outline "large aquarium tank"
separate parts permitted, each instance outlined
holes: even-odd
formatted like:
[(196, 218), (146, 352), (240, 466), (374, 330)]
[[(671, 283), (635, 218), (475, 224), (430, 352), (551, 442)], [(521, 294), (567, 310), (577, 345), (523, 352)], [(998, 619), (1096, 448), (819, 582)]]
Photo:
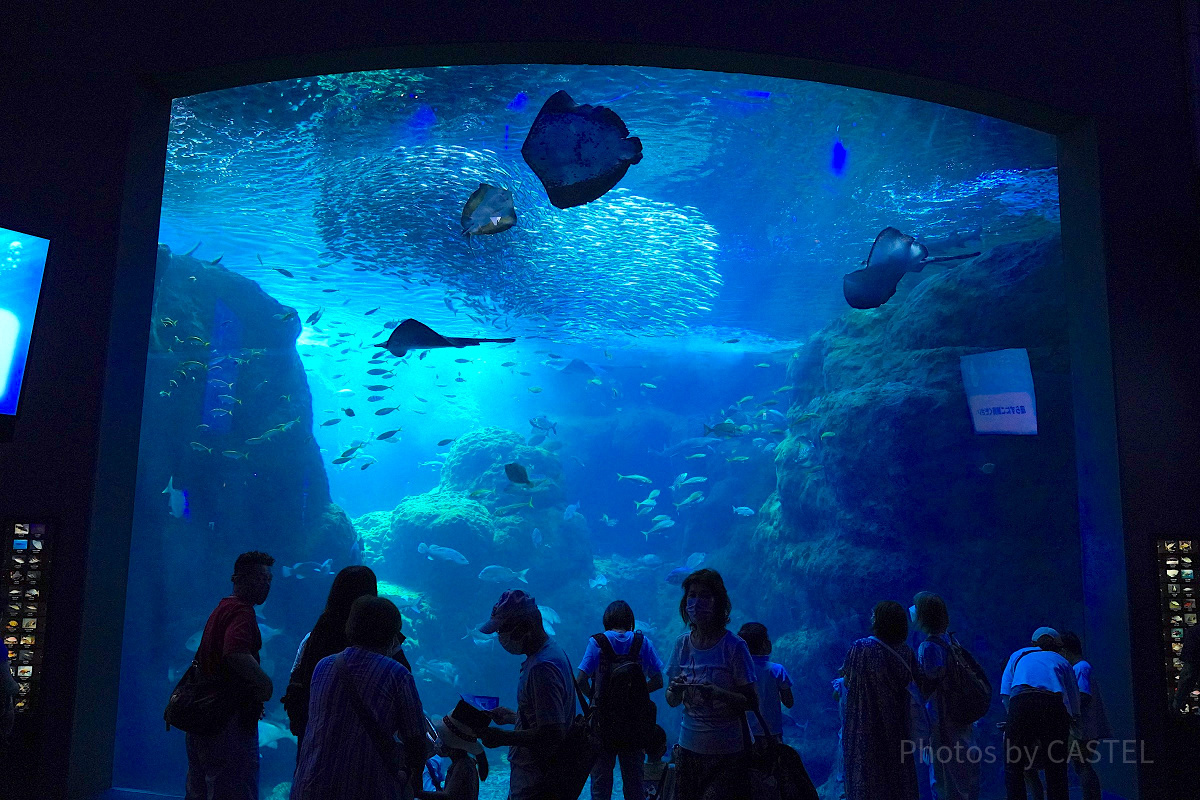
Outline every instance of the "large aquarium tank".
[[(678, 612), (682, 576), (701, 565), (721, 572), (733, 598), (732, 627), (763, 621), (796, 686), (784, 733), (827, 798), (837, 796), (838, 711), (829, 687), (852, 640), (867, 634), (873, 604), (931, 589), (947, 598), (953, 629), (998, 682), (1005, 659), (1040, 625), (1080, 630), (1083, 613), (1066, 296), (1060, 251), (1056, 143), (1051, 135), (959, 109), (863, 90), (783, 78), (674, 69), (603, 66), (482, 65), (335, 74), (237, 88), (175, 100), (171, 118), (137, 474), (114, 785), (181, 795), (186, 765), (182, 733), (163, 730), (162, 710), (243, 550), (265, 550), (277, 559), (271, 596), (259, 610), (263, 665), (277, 688), (260, 728), (262, 797), (285, 797), (297, 754), (278, 696), (339, 568), (366, 563), (404, 614), (405, 646), (427, 714), (447, 714), (461, 694), (492, 695), (513, 706), (520, 661), (477, 630), (504, 589), (532, 592), (556, 641), (577, 661), (609, 602), (624, 598), (664, 660), (684, 628)], [(1027, 390), (1029, 430), (988, 433), (983, 415), (1019, 406), (985, 398)], [(483, 796), (504, 797), (508, 769), (497, 749)], [(999, 700), (979, 726), (980, 745), (998, 744)], [(674, 742), (680, 717), (657, 693), (661, 723)], [(980, 390), (970, 356), (999, 364)], [(985, 796), (1001, 793), (999, 766), (984, 769)]]

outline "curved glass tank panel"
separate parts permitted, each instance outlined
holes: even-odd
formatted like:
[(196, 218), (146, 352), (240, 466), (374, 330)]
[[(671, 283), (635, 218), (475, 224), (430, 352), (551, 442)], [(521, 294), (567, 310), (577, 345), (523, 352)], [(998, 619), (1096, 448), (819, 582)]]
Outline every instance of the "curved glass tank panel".
[[(181, 98), (173, 105), (141, 443), (125, 637), (115, 786), (181, 793), (186, 766), (182, 733), (163, 731), (162, 709), (242, 551), (263, 550), (276, 557), (273, 591), (259, 610), (263, 664), (276, 689), (260, 727), (262, 797), (285, 796), (297, 753), (279, 702), (299, 643), (321, 613), (334, 573), (351, 563), (371, 566), (383, 593), (403, 608), (406, 651), (427, 713), (446, 714), (462, 692), (514, 701), (519, 662), (477, 631), (502, 590), (519, 587), (534, 594), (561, 645), (577, 660), (609, 601), (625, 598), (664, 660), (684, 628), (678, 609), (682, 574), (699, 565), (720, 571), (733, 599), (731, 628), (761, 620), (796, 685), (784, 732), (819, 785), (833, 780), (839, 716), (828, 689), (852, 641), (866, 634), (873, 604), (933, 589), (948, 599), (952, 627), (998, 682), (1005, 658), (1041, 624), (1079, 629), (1082, 615), (1073, 429), (1054, 137), (952, 107), (792, 79), (668, 69), (521, 65), (414, 69), (321, 76)], [(610, 108), (642, 145), (638, 162), (608, 114), (585, 118), (597, 142), (586, 166), (552, 173), (575, 201), (628, 168), (590, 203), (557, 208), (521, 151), (541, 107), (560, 89), (578, 103)], [(976, 433), (972, 417), (1012, 415), (1028, 385), (1036, 435)], [(407, 336), (410, 318), (446, 337), (516, 340), (458, 347)], [(1015, 350), (1018, 369), (963, 368), (963, 356)], [(508, 769), (497, 750), (483, 795), (503, 797)], [(674, 742), (680, 717), (658, 694), (660, 721)], [(980, 729), (981, 744), (997, 745), (998, 701)], [(403, 357), (380, 346), (394, 336), (410, 342)], [(554, 161), (555, 149), (533, 146), (531, 160)]]

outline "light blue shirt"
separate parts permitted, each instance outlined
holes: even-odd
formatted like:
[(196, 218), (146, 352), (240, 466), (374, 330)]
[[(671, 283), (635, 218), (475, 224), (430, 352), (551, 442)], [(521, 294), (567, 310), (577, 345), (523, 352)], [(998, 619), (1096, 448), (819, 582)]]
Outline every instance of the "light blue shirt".
[[(755, 672), (760, 712), (766, 722), (771, 735), (777, 736), (782, 733), (782, 706), (779, 687), (792, 687), (792, 681), (783, 665), (768, 660), (768, 656), (752, 656)], [(752, 712), (747, 712), (747, 718), (751, 729), (756, 737), (763, 733), (756, 717)]]
[[(745, 641), (727, 630), (714, 646), (704, 650), (693, 648), (689, 634), (684, 634), (676, 640), (666, 671), (668, 682), (681, 674), (689, 683), (709, 683), (729, 691), (756, 683), (755, 667)], [(743, 713), (720, 699), (705, 700), (693, 693), (686, 693), (679, 742), (682, 747), (700, 754), (724, 754), (741, 752), (745, 742), (742, 727)]]

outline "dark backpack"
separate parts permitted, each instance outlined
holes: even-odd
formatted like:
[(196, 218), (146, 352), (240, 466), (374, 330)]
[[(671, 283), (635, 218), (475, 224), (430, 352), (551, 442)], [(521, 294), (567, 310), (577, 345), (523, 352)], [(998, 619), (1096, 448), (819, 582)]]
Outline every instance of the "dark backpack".
[(593, 636), (601, 655), (596, 681), (597, 691), (594, 701), (593, 724), (600, 743), (611, 752), (641, 749), (650, 746), (653, 739), (657, 709), (649, 695), (646, 679), (640, 660), (640, 653), (644, 640), (643, 634), (638, 630), (634, 635), (628, 652), (618, 656), (606, 635), (602, 632)]
[(943, 693), (947, 712), (952, 721), (963, 726), (971, 724), (983, 718), (991, 706), (992, 688), (986, 673), (969, 651), (964, 648), (951, 633), (949, 647), (934, 637), (929, 637), (947, 650), (945, 662), (946, 671), (940, 689)]

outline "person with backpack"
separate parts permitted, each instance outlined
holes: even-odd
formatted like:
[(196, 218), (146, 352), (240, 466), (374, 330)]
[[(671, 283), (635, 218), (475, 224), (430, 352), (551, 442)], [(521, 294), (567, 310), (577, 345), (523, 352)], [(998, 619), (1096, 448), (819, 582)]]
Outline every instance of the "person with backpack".
[(668, 662), (666, 699), (669, 707), (685, 706), (676, 756), (678, 800), (749, 800), (751, 755), (744, 733), (744, 713), (757, 709), (754, 665), (746, 642), (727, 630), (732, 606), (722, 578), (715, 570), (701, 569), (686, 576), (678, 613), (691, 630), (677, 638)]
[(299, 647), (286, 692), (281, 700), (288, 716), (291, 733), (297, 737), (297, 762), (303, 745), (308, 719), (311, 681), (316, 665), (326, 657), (343, 651), (348, 645), (346, 627), (354, 601), (363, 596), (378, 596), (376, 574), (367, 566), (349, 566), (339, 571), (332, 582), (324, 609), (310, 633), (305, 635)]
[[(756, 686), (759, 702), (759, 710), (769, 729), (765, 734), (782, 743), (782, 707), (793, 708), (794, 702), (791, 679), (783, 665), (768, 660), (773, 647), (766, 626), (758, 622), (747, 622), (740, 629), (737, 635), (746, 642), (755, 666)], [(764, 735), (756, 714), (747, 711), (748, 724), (755, 738)]]
[(259, 664), (262, 636), (253, 607), (265, 603), (271, 588), (274, 558), (265, 553), (253, 551), (239, 555), (235, 561), (232, 577), (233, 595), (223, 598), (207, 620), (195, 658), (201, 674), (210, 678), (220, 678), (220, 714), (228, 715), (217, 732), (210, 734), (186, 732), (185, 739), (188, 766), (185, 791), (186, 800), (257, 800), (259, 775), (258, 722), (263, 714), (263, 705), (273, 694), (272, 680)]
[(974, 721), (964, 721), (961, 706), (962, 666), (956, 662), (954, 648), (957, 643), (949, 632), (948, 608), (940, 596), (931, 592), (920, 592), (915, 597), (916, 625), (927, 637), (918, 647), (918, 662), (927, 682), (926, 708), (930, 721), (930, 744), (932, 756), (932, 790), (936, 800), (978, 800), (980, 789), (980, 759), (968, 759), (968, 751), (975, 746)]
[(635, 616), (629, 604), (622, 599), (609, 604), (603, 615), (604, 631), (591, 637), (577, 669), (576, 680), (584, 694), (593, 701), (593, 719), (603, 748), (591, 773), (591, 800), (610, 800), (613, 786), (613, 772), (615, 764), (619, 759), (625, 800), (643, 800), (643, 765), (647, 748), (655, 730), (656, 708), (649, 695), (663, 687), (663, 664), (653, 645), (642, 631), (635, 631)]

